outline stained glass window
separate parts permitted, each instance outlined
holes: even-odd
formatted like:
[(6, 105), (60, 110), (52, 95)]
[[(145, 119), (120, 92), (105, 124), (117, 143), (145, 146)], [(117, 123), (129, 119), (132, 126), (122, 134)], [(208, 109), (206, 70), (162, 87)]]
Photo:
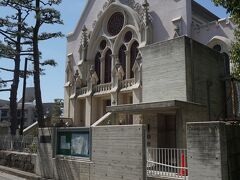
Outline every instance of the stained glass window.
[(125, 42), (129, 42), (132, 38), (132, 33), (133, 32), (129, 31), (125, 34), (124, 39)]
[(104, 50), (107, 44), (106, 40), (102, 40), (100, 44), (100, 49), (103, 50)]
[(113, 14), (110, 18), (107, 25), (107, 29), (110, 35), (114, 36), (118, 34), (121, 30), (123, 28), (124, 22), (124, 15), (122, 13), (118, 12), (117, 12)]
[(126, 55), (125, 50), (126, 52), (126, 46), (124, 45), (122, 45), (119, 50), (119, 56), (118, 54), (119, 61), (122, 66), (123, 70), (124, 70), (125, 74), (123, 78), (124, 79), (126, 79)]
[(112, 53), (110, 49), (106, 52), (105, 59), (105, 77), (104, 82), (107, 83), (111, 82), (111, 73), (112, 59), (111, 55)]
[(138, 48), (139, 44), (136, 40), (132, 45), (131, 48), (131, 50), (130, 54), (131, 52), (130, 61), (130, 69), (131, 67), (130, 72), (130, 78), (133, 78), (134, 76), (134, 72), (132, 70), (134, 64), (139, 51)]
[(98, 84), (100, 83), (100, 71), (101, 65), (100, 67), (101, 63), (100, 61), (101, 55), (99, 51), (96, 55), (95, 60), (95, 70), (97, 75), (99, 79)]

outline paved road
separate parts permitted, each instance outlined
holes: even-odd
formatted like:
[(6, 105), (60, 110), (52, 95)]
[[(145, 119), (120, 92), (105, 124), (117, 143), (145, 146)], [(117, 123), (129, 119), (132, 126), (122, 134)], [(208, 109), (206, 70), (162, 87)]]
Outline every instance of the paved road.
[(26, 180), (26, 179), (18, 177), (11, 175), (1, 172), (0, 173), (0, 180)]

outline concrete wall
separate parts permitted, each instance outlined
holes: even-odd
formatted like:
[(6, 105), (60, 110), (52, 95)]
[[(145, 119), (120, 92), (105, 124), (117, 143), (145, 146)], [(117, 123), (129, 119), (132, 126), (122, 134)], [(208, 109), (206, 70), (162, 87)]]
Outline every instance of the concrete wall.
[(0, 165), (10, 167), (16, 169), (33, 173), (35, 173), (36, 167), (36, 154), (23, 153), (11, 151), (0, 151)]
[(186, 131), (187, 133), (186, 124), (189, 122), (194, 122), (207, 121), (207, 115), (208, 115), (206, 106), (201, 105), (197, 104), (185, 103), (183, 103), (179, 105), (180, 107), (176, 114), (177, 121), (176, 124), (176, 136), (177, 148), (184, 148), (184, 150), (187, 146)]
[[(187, 100), (191, 102), (199, 103), (200, 104), (205, 105), (209, 108), (210, 112), (210, 120), (216, 120), (224, 115), (225, 98), (224, 73), (224, 62), (223, 58), (220, 54), (204, 45), (197, 42), (188, 38), (185, 38), (186, 58), (186, 76), (187, 96)], [(210, 106), (207, 105), (209, 100)]]
[[(131, 180), (135, 179), (140, 180), (146, 180), (146, 157), (145, 126), (139, 125), (132, 126), (112, 126), (92, 127), (92, 154), (90, 159), (55, 155), (54, 150), (55, 144), (53, 139), (51, 139), (51, 143), (40, 143), (37, 163), (40, 168), (37, 173), (43, 177), (64, 180), (68, 179), (75, 180), (81, 179), (82, 180), (120, 180), (122, 179)], [(39, 129), (39, 133), (49, 136), (49, 132), (54, 134), (54, 131), (50, 129)]]
[(135, 125), (133, 126), (110, 126), (94, 127), (92, 130), (92, 159), (93, 165), (91, 168), (91, 180), (118, 180), (122, 179), (131, 180), (135, 179), (138, 180), (145, 180), (146, 176), (146, 156), (145, 131), (145, 127), (141, 125)]
[(186, 37), (181, 37), (176, 39), (151, 45), (143, 48), (141, 50), (143, 58), (142, 73), (143, 78), (142, 82), (143, 86), (143, 102), (152, 102), (172, 100), (179, 100), (192, 102), (207, 106), (210, 112), (209, 114), (211, 117), (207, 119), (215, 120), (224, 116), (225, 105), (224, 104), (225, 100), (224, 71), (224, 61), (221, 55), (208, 47)]
[(191, 180), (228, 180), (228, 173), (227, 150), (227, 138), (225, 128), (225, 123), (217, 122), (208, 122), (204, 123), (187, 123), (187, 146), (188, 156), (189, 178)]
[(185, 38), (181, 37), (176, 39), (160, 43), (158, 43), (145, 47), (141, 49), (143, 59), (142, 80), (143, 92), (142, 94), (143, 102), (153, 102), (171, 100), (180, 100), (185, 101), (187, 100), (186, 87), (186, 83), (185, 50)]
[(229, 172), (229, 174), (230, 180), (239, 180), (240, 174), (240, 137), (240, 126), (236, 124), (234, 125), (227, 125), (226, 128), (227, 139), (228, 151)]

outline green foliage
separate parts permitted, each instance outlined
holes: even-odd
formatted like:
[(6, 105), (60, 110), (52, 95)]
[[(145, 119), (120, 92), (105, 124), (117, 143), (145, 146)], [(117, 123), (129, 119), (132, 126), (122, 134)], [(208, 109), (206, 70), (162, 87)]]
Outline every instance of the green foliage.
[(64, 37), (64, 36), (61, 32), (51, 33), (47, 33), (45, 32), (39, 35), (39, 40), (47, 40), (53, 38)]
[(0, 58), (3, 58), (14, 59), (15, 56), (17, 52), (16, 51), (11, 45), (4, 43), (0, 41)]
[(59, 118), (62, 114), (62, 112), (64, 104), (64, 100), (62, 99), (54, 99), (54, 104), (55, 102), (53, 109), (52, 116), (55, 117)]
[(55, 60), (51, 59), (50, 60), (46, 60), (42, 63), (40, 64), (43, 66), (50, 65), (51, 66), (55, 66), (53, 67), (57, 66), (57, 64)]
[(7, 84), (3, 81), (1, 77), (0, 78), (0, 89), (7, 86)]
[(240, 79), (240, 1), (238, 0), (211, 0), (218, 6), (222, 6), (227, 9), (227, 12), (230, 13), (232, 20), (236, 25), (237, 26), (235, 32), (235, 41), (232, 45), (231, 54), (231, 60), (233, 64), (233, 76), (236, 78)]
[(0, 8), (10, 8), (9, 16), (4, 17), (0, 17), (0, 58), (6, 58), (14, 60), (14, 69), (0, 68), (5, 71), (14, 72), (13, 79), (10, 101), (10, 117), (13, 129), (11, 129), (11, 133), (15, 134), (17, 125), (15, 121), (16, 117), (16, 98), (19, 81), (19, 77), (23, 76), (22, 75), (22, 71), (20, 69), (21, 65), (20, 62), (22, 58), (31, 58), (34, 64), (34, 71), (27, 71), (28, 75), (34, 75), (35, 94), (36, 100), (36, 106), (38, 118), (39, 126), (41, 126), (43, 121), (43, 110), (41, 97), (40, 80), (39, 76), (45, 74), (42, 66), (48, 65), (55, 66), (58, 64), (53, 60), (41, 61), (41, 53), (39, 50), (39, 41), (47, 40), (53, 38), (63, 37), (63, 34), (60, 32), (41, 32), (41, 28), (45, 25), (64, 24), (60, 17), (61, 16), (60, 12), (55, 9), (54, 6), (60, 4), (62, 0), (0, 0)]

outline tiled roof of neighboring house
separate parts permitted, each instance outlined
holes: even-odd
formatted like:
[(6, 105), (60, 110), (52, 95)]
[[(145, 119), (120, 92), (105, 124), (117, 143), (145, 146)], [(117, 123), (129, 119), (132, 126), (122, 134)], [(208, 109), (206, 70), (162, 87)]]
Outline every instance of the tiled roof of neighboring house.
[(0, 99), (0, 107), (2, 107), (8, 105), (9, 105), (9, 101)]

